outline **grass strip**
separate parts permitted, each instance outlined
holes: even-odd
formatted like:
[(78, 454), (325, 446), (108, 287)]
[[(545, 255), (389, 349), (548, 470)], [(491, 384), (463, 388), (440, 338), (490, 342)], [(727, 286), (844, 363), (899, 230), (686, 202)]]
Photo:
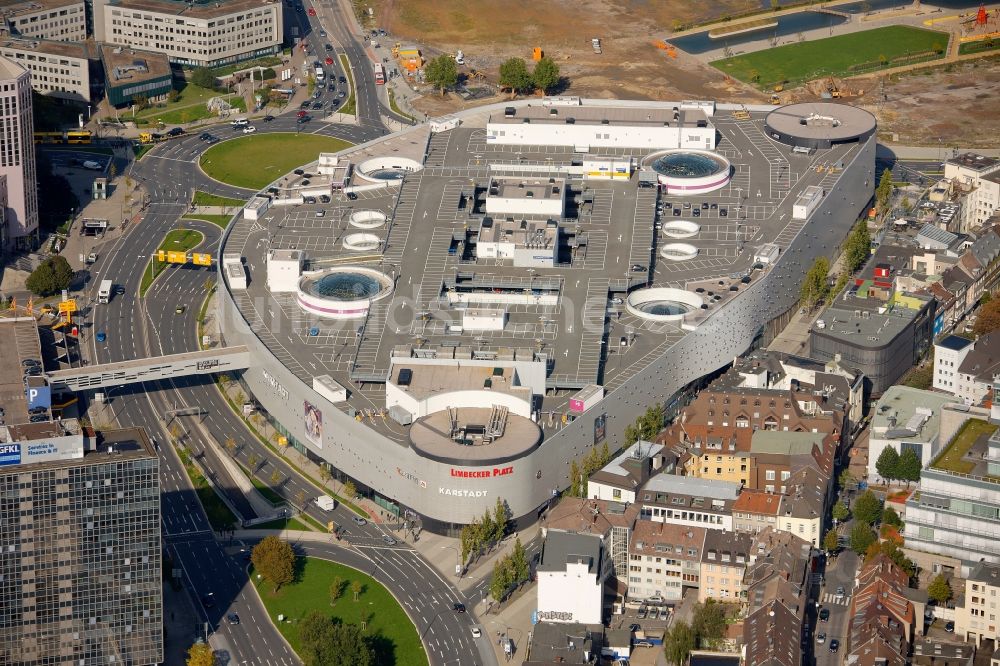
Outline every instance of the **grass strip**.
[(339, 110), (340, 113), (356, 115), (356, 108), (355, 85), (351, 67), (346, 55), (341, 54), (339, 57), (346, 76), (348, 80), (350, 90), (349, 97)]

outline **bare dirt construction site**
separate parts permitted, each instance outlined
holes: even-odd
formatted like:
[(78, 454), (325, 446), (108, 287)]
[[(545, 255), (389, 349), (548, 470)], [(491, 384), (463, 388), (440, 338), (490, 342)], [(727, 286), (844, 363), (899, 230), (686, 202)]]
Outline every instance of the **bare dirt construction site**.
[(897, 142), (906, 145), (941, 145), (945, 147), (996, 148), (996, 141), (1000, 133), (1000, 116), (997, 112), (996, 100), (1000, 99), (1000, 59), (994, 58), (951, 65), (889, 77), (885, 82), (884, 94), (889, 98), (878, 107), (879, 88), (876, 81), (866, 81), (873, 84), (872, 89), (852, 103), (864, 105), (878, 115), (880, 135), (887, 140), (892, 133), (898, 135)]
[[(375, 22), (401, 42), (412, 41), (421, 46), (427, 57), (463, 49), (468, 68), (484, 71), (495, 83), (501, 63), (511, 57), (522, 57), (531, 65), (532, 47), (539, 47), (556, 61), (567, 80), (566, 94), (599, 98), (643, 99), (709, 98), (721, 100), (765, 98), (739, 82), (727, 83), (719, 72), (678, 50), (674, 59), (653, 43), (669, 38), (674, 22), (688, 23), (722, 16), (748, 7), (746, 0), (717, 0), (710, 2), (691, 2), (687, 0), (513, 0), (506, 2), (479, 0), (374, 0)], [(448, 103), (430, 93), (416, 104), (426, 113), (438, 113), (462, 106), (456, 99)], [(596, 55), (591, 48), (591, 38), (601, 38), (603, 54)]]

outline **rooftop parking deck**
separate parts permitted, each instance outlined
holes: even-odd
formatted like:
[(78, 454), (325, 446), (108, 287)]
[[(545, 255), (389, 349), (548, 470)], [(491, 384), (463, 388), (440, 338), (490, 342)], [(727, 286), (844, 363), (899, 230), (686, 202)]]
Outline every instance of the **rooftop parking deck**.
[[(815, 184), (834, 197), (837, 171), (828, 167), (849, 161), (858, 144), (840, 145), (808, 155), (794, 153), (763, 135), (763, 112), (748, 120), (736, 120), (721, 111), (712, 120), (719, 130), (718, 152), (733, 163), (731, 183), (713, 193), (688, 197), (659, 194), (656, 188), (639, 187), (637, 174), (627, 181), (585, 180), (568, 172), (583, 157), (569, 148), (487, 145), (483, 127), (464, 126), (428, 137), (422, 170), (407, 174), (402, 184), (355, 192), (355, 200), (336, 194), (330, 204), (273, 206), (261, 221), (236, 221), (223, 252), (244, 255), (251, 280), (247, 291), (234, 291), (234, 298), (257, 335), (294, 374), (310, 385), (314, 375), (329, 374), (353, 392), (342, 408), (370, 415), (373, 427), (404, 444), (408, 429), (384, 418), (385, 388), (394, 351), (408, 347), (415, 353), (447, 353), (449, 358), (508, 359), (535, 354), (549, 365), (539, 427), (555, 429), (572, 393), (590, 383), (616, 389), (729, 300), (770, 269), (754, 260), (754, 249), (772, 242), (784, 251), (808, 222), (792, 219), (792, 204), (806, 187)], [(555, 266), (534, 268), (515, 267), (509, 259), (477, 258), (475, 249), (491, 176), (565, 177), (567, 193)], [(364, 320), (315, 320), (297, 307), (294, 294), (271, 294), (266, 287), (265, 255), (269, 248), (305, 250), (310, 270), (343, 264), (378, 269), (396, 283), (392, 295), (373, 304)], [(625, 305), (627, 294), (646, 287), (669, 287), (698, 293), (706, 304), (677, 321), (658, 321), (635, 315)], [(346, 250), (344, 238), (361, 230), (351, 223), (352, 215), (367, 210), (382, 212), (389, 221), (364, 233), (375, 235), (385, 252)], [(463, 330), (462, 315), (467, 308), (504, 309), (508, 318), (502, 330)], [(674, 220), (695, 221), (700, 227), (684, 241), (687, 259), (666, 259), (661, 252), (676, 240), (657, 228)], [(594, 150), (587, 155), (644, 158), (634, 150)], [(419, 145), (413, 137), (399, 136), (409, 154)], [(366, 156), (379, 155), (378, 144), (363, 147)]]

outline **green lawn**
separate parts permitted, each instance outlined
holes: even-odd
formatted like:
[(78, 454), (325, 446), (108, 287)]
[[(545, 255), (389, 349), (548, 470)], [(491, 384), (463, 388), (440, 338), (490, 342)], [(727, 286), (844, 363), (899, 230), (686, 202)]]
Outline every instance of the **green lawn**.
[(321, 152), (337, 152), (351, 146), (348, 142), (336, 138), (311, 134), (269, 133), (257, 135), (251, 135), (225, 141), (210, 148), (200, 157), (200, 165), (209, 177), (234, 186), (252, 189), (261, 189), (279, 177), (297, 167), (315, 160)]
[(390, 87), (389, 92), (390, 109), (399, 115), (413, 121), (414, 118), (400, 109), (395, 99), (395, 96), (393, 91)]
[(936, 31), (897, 25), (821, 39), (796, 43), (714, 61), (713, 66), (737, 79), (768, 89), (780, 83), (796, 84), (825, 76), (841, 76), (943, 57), (934, 51), (946, 49), (948, 36)]
[(192, 203), (198, 206), (238, 207), (243, 207), (245, 200), (215, 195), (205, 192), (199, 190), (195, 192)]
[(295, 518), (283, 518), (253, 525), (251, 529), (265, 529), (282, 530), (305, 531), (314, 531), (312, 526), (302, 522)]
[[(298, 637), (297, 622), (313, 609), (328, 613), (347, 623), (360, 624), (363, 619), (367, 622), (367, 634), (371, 636), (376, 647), (375, 663), (381, 666), (424, 666), (428, 661), (416, 629), (401, 607), (386, 589), (372, 578), (351, 568), (317, 558), (299, 558), (296, 581), (273, 594), (271, 585), (253, 579), (270, 617), (297, 653), (300, 647)], [(334, 606), (330, 606), (329, 589), (334, 578), (338, 576), (348, 583), (346, 589)], [(363, 588), (358, 601), (354, 601), (349, 585), (356, 580), (362, 583)], [(285, 622), (277, 623), (279, 613), (287, 617)]]
[(352, 72), (346, 55), (340, 55), (341, 64), (348, 82), (350, 88), (348, 98), (338, 111), (341, 113), (354, 115), (356, 113), (356, 107), (355, 86)]
[(932, 463), (931, 467), (966, 474), (971, 473), (975, 466), (973, 462), (962, 459), (978, 439), (990, 436), (997, 430), (998, 426), (979, 419), (968, 419), (939, 457)]
[(210, 214), (196, 213), (194, 214), (186, 215), (181, 219), (196, 220), (200, 220), (214, 224), (224, 229), (227, 227), (232, 218), (230, 215), (218, 215)]
[[(188, 229), (173, 229), (165, 236), (158, 249), (165, 251), (187, 251), (196, 247), (205, 240), (201, 232)], [(166, 263), (153, 258), (147, 265), (140, 283), (140, 297), (144, 295), (156, 277), (162, 273), (162, 268)]]
[(178, 453), (181, 460), (203, 507), (214, 530), (218, 531), (232, 528), (237, 522), (235, 516), (218, 496), (205, 478), (191, 460), (190, 455), (186, 449), (178, 449)]

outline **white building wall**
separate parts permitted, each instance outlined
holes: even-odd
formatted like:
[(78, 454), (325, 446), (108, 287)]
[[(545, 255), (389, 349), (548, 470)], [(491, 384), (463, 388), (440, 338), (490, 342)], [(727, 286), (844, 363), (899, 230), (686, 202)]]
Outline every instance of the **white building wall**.
[(0, 157), (0, 176), (5, 176), (7, 181), (7, 209), (5, 213), (7, 247), (0, 250), (9, 250), (11, 246), (26, 248), (31, 247), (38, 228), (37, 184), (33, 130), (31, 72), (19, 63), (0, 57), (0, 146), (4, 146), (4, 153)]
[(485, 203), (485, 210), (488, 215), (527, 215), (557, 217), (562, 217), (564, 207), (562, 198), (534, 198), (516, 197), (488, 196)]
[(531, 418), (531, 406), (528, 402), (508, 393), (497, 391), (475, 390), (443, 392), (421, 400), (404, 391), (390, 381), (386, 385), (386, 409), (398, 405), (417, 418), (450, 408), (489, 408), (495, 405), (507, 407), (511, 413), (527, 418)]
[(587, 497), (594, 499), (618, 502), (634, 503), (636, 495), (634, 490), (625, 489), (615, 485), (610, 485), (592, 480), (588, 480), (587, 491)]
[(938, 453), (939, 445), (939, 437), (937, 436), (925, 442), (909, 439), (889, 440), (878, 437), (873, 434), (869, 441), (868, 472), (868, 481), (875, 481), (879, 478), (876, 468), (877, 461), (882, 452), (886, 447), (890, 446), (896, 450), (897, 454), (901, 453), (903, 443), (910, 442), (921, 445), (921, 460), (922, 466), (926, 467)]
[(567, 613), (568, 617), (545, 618), (546, 620), (590, 624), (602, 624), (603, 583), (597, 575), (588, 572), (588, 564), (568, 563), (565, 571), (557, 572), (539, 571), (537, 575), (538, 583), (538, 613)]
[(939, 345), (935, 345), (933, 381), (933, 388), (947, 393), (951, 395), (957, 395), (958, 370), (967, 355), (975, 347), (971, 344), (961, 350), (956, 351)]
[(627, 148), (646, 149), (650, 151), (678, 148), (713, 150), (715, 146), (716, 129), (710, 124), (705, 128), (656, 125), (644, 126), (612, 125), (561, 124), (538, 122), (534, 123), (487, 123), (487, 143), (502, 145), (549, 145), (553, 146)]
[(87, 40), (85, 2), (79, 2), (71, 2), (58, 6), (37, 4), (37, 10), (19, 12), (7, 21), (7, 25), (13, 35), (31, 38), (60, 41), (81, 42)]
[(0, 45), (0, 56), (12, 59), (32, 71), (32, 87), (37, 93), (70, 100), (90, 102), (90, 88), (89, 65), (85, 58), (46, 53), (30, 47), (30, 43), (11, 41)]

